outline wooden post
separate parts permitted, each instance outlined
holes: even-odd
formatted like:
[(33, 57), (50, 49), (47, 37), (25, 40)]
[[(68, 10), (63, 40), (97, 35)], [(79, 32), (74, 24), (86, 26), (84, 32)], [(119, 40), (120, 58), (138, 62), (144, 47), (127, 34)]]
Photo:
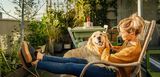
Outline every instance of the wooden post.
[(142, 16), (142, 4), (143, 0), (137, 0), (137, 6), (138, 16)]

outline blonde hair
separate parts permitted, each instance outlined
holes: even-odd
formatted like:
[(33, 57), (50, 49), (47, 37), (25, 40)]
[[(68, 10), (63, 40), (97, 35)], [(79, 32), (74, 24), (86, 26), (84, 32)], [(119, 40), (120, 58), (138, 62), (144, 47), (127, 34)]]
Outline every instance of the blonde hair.
[(117, 27), (119, 28), (117, 29), (122, 28), (124, 30), (129, 33), (134, 32), (135, 32), (136, 35), (140, 34), (142, 31), (144, 27), (144, 19), (136, 14), (131, 15), (130, 17), (122, 19), (119, 23)]

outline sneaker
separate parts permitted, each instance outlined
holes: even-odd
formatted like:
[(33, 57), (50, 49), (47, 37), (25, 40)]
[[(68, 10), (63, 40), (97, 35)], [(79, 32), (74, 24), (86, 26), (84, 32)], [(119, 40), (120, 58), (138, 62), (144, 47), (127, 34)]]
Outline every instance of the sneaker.
[(22, 60), (26, 63), (31, 63), (31, 62), (36, 60), (35, 51), (35, 49), (30, 45), (26, 42), (24, 42), (26, 41), (22, 42), (21, 50), (19, 54), (20, 54), (21, 57), (19, 57), (23, 59)]

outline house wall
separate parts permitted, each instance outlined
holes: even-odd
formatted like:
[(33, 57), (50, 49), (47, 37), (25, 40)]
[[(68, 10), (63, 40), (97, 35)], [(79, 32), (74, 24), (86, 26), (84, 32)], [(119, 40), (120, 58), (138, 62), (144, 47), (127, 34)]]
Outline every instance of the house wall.
[[(117, 0), (117, 20), (118, 18), (117, 22), (118, 21), (122, 19), (131, 15), (132, 14), (137, 12), (137, 0)], [(157, 20), (157, 15), (158, 17), (157, 12), (158, 0), (142, 0), (142, 17), (147, 20), (154, 20), (152, 19)]]
[(117, 0), (117, 20), (118, 22), (122, 19), (131, 15), (131, 14), (136, 12), (137, 11), (136, 8), (137, 8), (136, 1), (134, 0)]

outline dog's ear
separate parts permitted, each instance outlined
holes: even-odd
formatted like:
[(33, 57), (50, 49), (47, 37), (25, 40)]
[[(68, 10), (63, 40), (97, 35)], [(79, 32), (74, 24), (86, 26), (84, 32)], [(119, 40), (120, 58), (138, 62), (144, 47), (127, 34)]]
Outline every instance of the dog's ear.
[(92, 48), (94, 44), (92, 42), (92, 36), (88, 39), (87, 46), (88, 48)]
[(92, 35), (88, 40), (87, 45), (89, 46), (93, 46), (92, 39)]

